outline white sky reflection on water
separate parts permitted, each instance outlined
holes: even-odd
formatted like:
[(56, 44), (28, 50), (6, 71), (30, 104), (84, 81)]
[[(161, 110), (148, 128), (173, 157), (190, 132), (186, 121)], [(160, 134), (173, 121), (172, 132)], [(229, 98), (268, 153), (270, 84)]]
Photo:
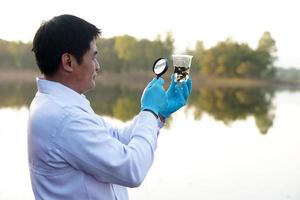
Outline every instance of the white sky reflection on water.
[(28, 109), (24, 107), (20, 109), (14, 109), (8, 108), (4, 109), (0, 109), (0, 156), (1, 160), (0, 171), (0, 199), (7, 200), (24, 200), (34, 199), (32, 194), (31, 189), (28, 164), (27, 159), (27, 132), (26, 134), (27, 125)]

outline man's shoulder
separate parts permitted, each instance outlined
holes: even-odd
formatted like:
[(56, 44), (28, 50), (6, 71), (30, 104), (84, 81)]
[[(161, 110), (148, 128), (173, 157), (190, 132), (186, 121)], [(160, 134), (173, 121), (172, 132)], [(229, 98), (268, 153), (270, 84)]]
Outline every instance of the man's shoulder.
[(68, 115), (68, 118), (72, 118), (80, 116), (89, 116), (89, 114), (81, 107), (52, 97), (53, 96), (45, 95), (37, 95), (33, 100), (30, 106), (30, 114), (33, 115), (38, 115), (40, 119), (41, 118), (45, 118), (49, 120), (59, 120), (60, 118), (64, 118)]
[(56, 99), (49, 95), (41, 94), (37, 94), (33, 100), (32, 101), (29, 109), (30, 111), (30, 116), (34, 116), (40, 118), (38, 119), (42, 119), (44, 118), (49, 120), (47, 121), (58, 119), (63, 117), (67, 115), (70, 115), (73, 108), (66, 102), (61, 101)]

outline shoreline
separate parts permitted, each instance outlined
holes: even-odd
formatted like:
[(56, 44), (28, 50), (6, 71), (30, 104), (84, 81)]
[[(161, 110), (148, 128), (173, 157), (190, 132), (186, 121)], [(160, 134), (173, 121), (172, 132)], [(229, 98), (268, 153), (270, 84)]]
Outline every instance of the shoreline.
[[(300, 82), (273, 80), (264, 80), (240, 78), (222, 78), (210, 77), (196, 76), (194, 73), (193, 78), (193, 88), (204, 87), (208, 87), (212, 88), (219, 87), (240, 87), (244, 88), (267, 87), (275, 87), (292, 88), (296, 88), (300, 90)], [(121, 85), (125, 87), (129, 87), (135, 89), (143, 89), (148, 82), (153, 78), (153, 73), (137, 72), (120, 73), (104, 72), (100, 72), (98, 75), (96, 80), (98, 84), (105, 86), (114, 86)], [(0, 84), (9, 84), (14, 83), (21, 84), (34, 83), (36, 77), (41, 76), (38, 70), (18, 70), (2, 69), (0, 72)], [(165, 78), (165, 86), (170, 82), (169, 78)], [(170, 73), (166, 73), (165, 77), (169, 77)]]

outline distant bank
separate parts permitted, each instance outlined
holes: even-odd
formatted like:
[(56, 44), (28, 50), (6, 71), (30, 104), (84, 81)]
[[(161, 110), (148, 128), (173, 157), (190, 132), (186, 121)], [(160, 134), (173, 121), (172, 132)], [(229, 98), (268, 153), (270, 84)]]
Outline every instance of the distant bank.
[[(193, 74), (193, 88), (206, 87), (241, 87), (245, 88), (250, 87), (285, 87), (300, 88), (300, 81), (295, 79), (289, 80), (281, 80), (277, 78), (276, 80), (267, 80), (231, 78), (205, 77)], [(100, 72), (97, 78), (97, 84), (112, 86), (119, 85), (126, 87), (137, 89), (141, 89), (155, 76), (149, 72), (132, 72), (124, 73)], [(23, 83), (21, 84), (31, 83), (35, 82), (35, 78), (42, 75), (36, 70), (8, 70), (0, 70), (0, 84)], [(170, 73), (164, 76), (165, 81), (166, 79), (166, 86), (169, 81)]]

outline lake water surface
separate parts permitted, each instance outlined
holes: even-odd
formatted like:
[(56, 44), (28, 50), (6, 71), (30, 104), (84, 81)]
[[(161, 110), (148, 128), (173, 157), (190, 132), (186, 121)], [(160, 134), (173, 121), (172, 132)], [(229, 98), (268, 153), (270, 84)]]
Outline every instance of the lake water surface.
[[(300, 92), (282, 91), (264, 92), (244, 91), (201, 90), (196, 90), (190, 100), (190, 104), (176, 113), (165, 128), (161, 130), (154, 163), (142, 185), (138, 188), (129, 190), (130, 200), (180, 200), (184, 199), (227, 200), (300, 200)], [(22, 98), (22, 91), (28, 90), (17, 88), (16, 99), (5, 94), (5, 87), (0, 102), (0, 156), (1, 160), (0, 171), (0, 200), (34, 200), (30, 185), (27, 157), (26, 125), (28, 113), (28, 105), (34, 93), (30, 93), (30, 97)], [(95, 92), (88, 95), (91, 102), (97, 113), (106, 115), (106, 119), (121, 125), (138, 112), (138, 100), (140, 93), (129, 90), (125, 93), (133, 96), (120, 95), (105, 93), (105, 97), (100, 97)], [(109, 102), (107, 95), (117, 99), (110, 108), (93, 102)], [(134, 111), (129, 115), (123, 110), (126, 106)], [(117, 94), (126, 94), (120, 90)]]

